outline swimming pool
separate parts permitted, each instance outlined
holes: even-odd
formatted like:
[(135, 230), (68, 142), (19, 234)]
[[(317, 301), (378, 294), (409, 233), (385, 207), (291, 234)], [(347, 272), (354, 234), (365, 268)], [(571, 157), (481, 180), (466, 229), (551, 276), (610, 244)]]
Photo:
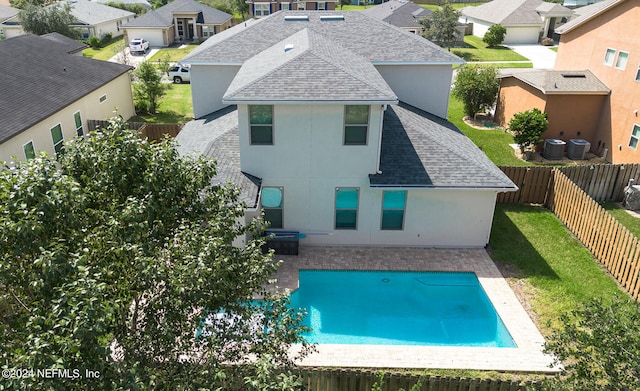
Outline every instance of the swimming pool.
[(475, 274), (470, 272), (428, 272), (299, 270), (299, 288), (291, 294), (291, 304), (309, 311), (304, 323), (313, 330), (304, 336), (310, 343), (329, 344), (413, 345), (432, 346), (516, 347), (514, 342), (481, 286)]

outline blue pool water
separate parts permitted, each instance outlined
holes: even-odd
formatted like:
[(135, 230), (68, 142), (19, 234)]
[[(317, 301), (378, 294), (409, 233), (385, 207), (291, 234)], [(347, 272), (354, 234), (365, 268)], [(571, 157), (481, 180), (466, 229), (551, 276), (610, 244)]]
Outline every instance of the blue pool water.
[(308, 310), (304, 323), (314, 331), (304, 336), (310, 343), (327, 344), (432, 345), (488, 347), (515, 347), (513, 340), (496, 312), (474, 273), (355, 271), (300, 270), (299, 275), (299, 288), (291, 294), (291, 305)]

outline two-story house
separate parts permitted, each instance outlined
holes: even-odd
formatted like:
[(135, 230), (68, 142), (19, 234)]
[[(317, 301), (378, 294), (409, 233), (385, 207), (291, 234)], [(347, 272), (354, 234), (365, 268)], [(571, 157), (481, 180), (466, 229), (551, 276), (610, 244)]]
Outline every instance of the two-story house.
[(255, 18), (260, 18), (271, 14), (281, 10), (288, 11), (290, 10), (295, 11), (299, 10), (300, 11), (325, 10), (330, 11), (335, 10), (339, 0), (257, 0), (247, 0), (246, 2), (249, 6), (249, 13)]
[[(305, 245), (356, 245), (482, 247), (488, 242), (497, 192), (516, 190), (514, 184), (466, 137), (446, 120), (453, 65), (463, 63), (460, 59), (423, 38), (358, 12), (292, 12), (277, 13), (251, 23), (239, 25), (207, 41), (182, 61), (191, 64), (194, 109), (197, 120), (185, 126), (177, 138), (182, 153), (203, 153), (218, 160), (218, 182), (234, 182), (240, 187), (248, 219), (263, 211), (273, 230), (293, 231)], [(353, 35), (369, 31), (368, 40), (352, 40)]]
[(557, 83), (547, 83), (547, 89), (537, 88), (519, 76), (506, 75), (502, 80), (496, 115), (501, 122), (507, 124), (513, 113), (536, 107), (548, 111), (550, 126), (544, 138), (559, 138), (567, 141), (574, 138), (585, 139), (591, 143), (591, 151), (613, 163), (640, 163), (640, 152), (638, 148), (640, 137), (640, 44), (637, 39), (640, 35), (640, 0), (606, 0), (583, 8), (582, 14), (559, 28), (560, 40), (554, 71), (529, 71), (528, 80), (550, 81), (555, 76)]

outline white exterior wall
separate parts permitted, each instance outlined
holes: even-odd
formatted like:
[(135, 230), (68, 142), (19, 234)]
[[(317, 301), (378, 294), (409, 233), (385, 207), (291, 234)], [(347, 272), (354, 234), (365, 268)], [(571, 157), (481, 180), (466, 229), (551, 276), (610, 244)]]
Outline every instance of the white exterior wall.
[(4, 26), (2, 27), (4, 31), (4, 37), (6, 38), (10, 38), (22, 35), (26, 34), (25, 33), (24, 29), (19, 25), (16, 25), (12, 26)]
[(133, 19), (133, 16), (121, 18), (117, 20), (109, 21), (104, 23), (98, 24), (94, 26), (96, 36), (100, 38), (107, 34), (111, 33), (113, 37), (117, 37), (123, 35), (124, 32), (122, 28), (118, 28), (118, 22), (121, 22), (121, 24), (126, 24), (129, 20)]
[(193, 64), (191, 70), (192, 84), (191, 82), (193, 109), (195, 118), (199, 118), (228, 106), (222, 103), (222, 98), (230, 84), (240, 68), (240, 65), (205, 65)]
[(163, 47), (169, 45), (165, 41), (164, 35), (162, 29), (142, 28), (126, 28), (126, 36), (128, 41), (137, 38), (143, 38), (150, 42), (149, 43), (151, 47)]
[(449, 97), (451, 83), (453, 70), (451, 65), (375, 65), (376, 68), (400, 100), (401, 101), (442, 118), (447, 118)]
[[(135, 115), (133, 103), (129, 73), (125, 73), (118, 78), (70, 105), (0, 145), (0, 161), (10, 161), (15, 156), (19, 160), (25, 160), (23, 145), (33, 140), (35, 152), (46, 151), (50, 156), (54, 155), (53, 143), (50, 129), (58, 124), (61, 124), (64, 140), (68, 140), (76, 136), (74, 113), (80, 111), (85, 134), (87, 134), (87, 119), (94, 119), (103, 120), (114, 116), (114, 108), (118, 107), (118, 113), (127, 119)], [(100, 104), (99, 98), (104, 95), (108, 96), (106, 100)]]
[(503, 42), (505, 44), (537, 44), (542, 24), (539, 26), (509, 27), (507, 29), (507, 33)]

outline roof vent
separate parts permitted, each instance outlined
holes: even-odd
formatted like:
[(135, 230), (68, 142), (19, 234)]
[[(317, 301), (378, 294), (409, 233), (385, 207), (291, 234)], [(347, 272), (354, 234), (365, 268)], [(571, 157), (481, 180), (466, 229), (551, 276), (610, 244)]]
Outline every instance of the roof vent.
[(586, 78), (586, 75), (581, 73), (562, 73), (561, 75), (565, 78)]
[(284, 48), (285, 53), (293, 49), (294, 47), (294, 45), (292, 44), (286, 44)]
[(308, 15), (285, 15), (284, 19), (286, 20), (284, 21), (308, 21), (309, 19)]
[(344, 20), (344, 15), (323, 15), (325, 16), (320, 16), (320, 20), (323, 21), (339, 21)]

